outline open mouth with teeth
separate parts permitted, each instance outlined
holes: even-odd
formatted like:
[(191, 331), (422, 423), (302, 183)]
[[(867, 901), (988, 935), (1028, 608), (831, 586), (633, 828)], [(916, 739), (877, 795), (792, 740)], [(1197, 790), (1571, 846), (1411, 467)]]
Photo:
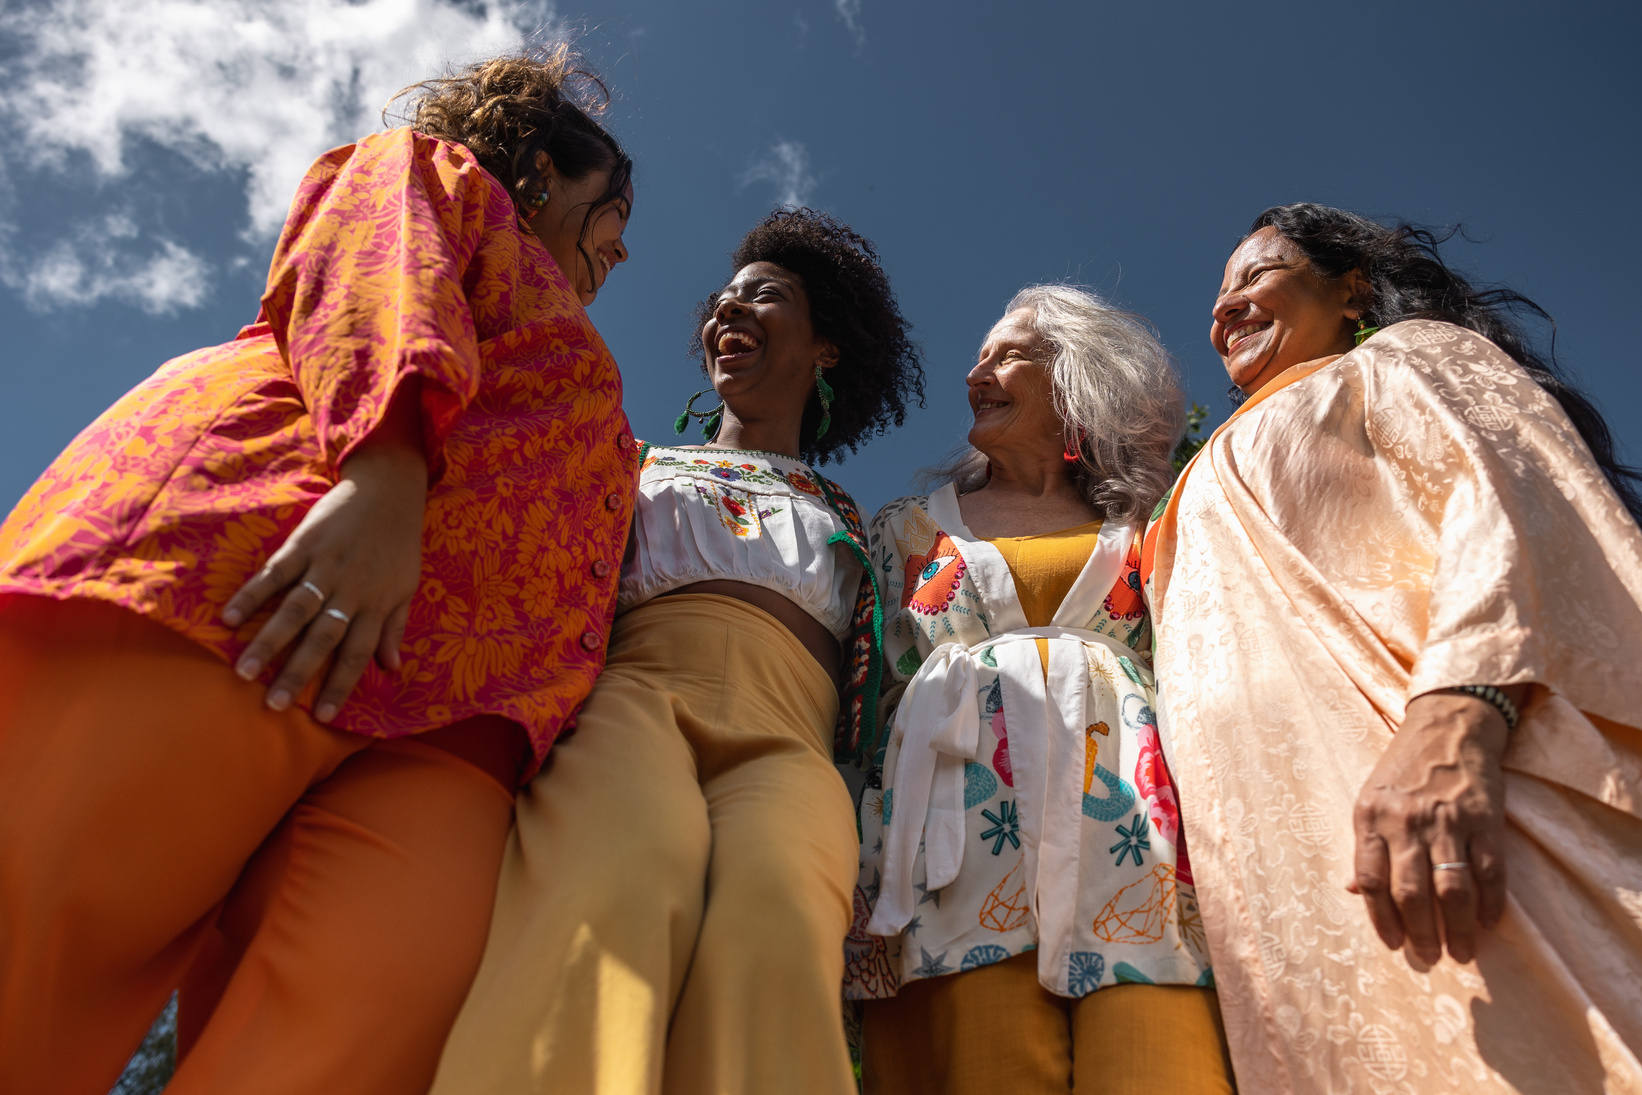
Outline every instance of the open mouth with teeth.
[(988, 399), (982, 399), (977, 402), (974, 413), (978, 417), (984, 413), (1005, 408), (1009, 406), (1010, 402)]
[(748, 331), (732, 328), (724, 330), (719, 333), (715, 349), (717, 361), (720, 365), (732, 364), (749, 356), (759, 348), (762, 343)]
[(1272, 324), (1268, 321), (1262, 322), (1247, 322), (1229, 331), (1225, 338), (1228, 356), (1232, 353), (1236, 347), (1248, 338), (1269, 329)]

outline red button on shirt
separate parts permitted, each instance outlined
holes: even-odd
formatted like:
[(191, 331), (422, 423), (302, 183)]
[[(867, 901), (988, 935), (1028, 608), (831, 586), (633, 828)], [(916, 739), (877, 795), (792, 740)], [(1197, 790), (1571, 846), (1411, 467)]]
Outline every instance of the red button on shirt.
[(618, 448), (624, 451), (630, 448), (633, 440), (630, 434), (623, 432), (617, 439)]
[(586, 649), (590, 651), (598, 649), (601, 644), (600, 636), (596, 633), (590, 631), (585, 633), (581, 637), (581, 645)]
[(605, 502), (607, 509), (614, 511), (620, 509), (622, 505), (622, 497), (617, 493), (613, 492), (607, 495)]
[(590, 567), (591, 572), (595, 578), (604, 579), (610, 572), (610, 567), (609, 563), (602, 559), (593, 561)]

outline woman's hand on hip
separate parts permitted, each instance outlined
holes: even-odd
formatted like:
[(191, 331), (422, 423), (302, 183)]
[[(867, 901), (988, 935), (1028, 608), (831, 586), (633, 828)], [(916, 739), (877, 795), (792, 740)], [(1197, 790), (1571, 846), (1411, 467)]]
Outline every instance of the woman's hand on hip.
[(418, 392), (403, 383), (386, 417), (342, 464), (338, 483), (319, 500), (259, 573), (238, 591), (223, 610), (226, 624), (236, 627), (283, 591), (283, 601), (240, 656), (235, 671), (249, 681), (295, 642), (266, 696), (268, 707), (283, 711), (335, 654), (334, 662), (311, 708), (320, 723), (333, 719), (373, 658), (388, 672), (400, 669), (399, 647), (420, 575), (422, 530), (428, 485), (427, 463), (421, 445)]
[[(1503, 716), (1491, 703), (1460, 692), (1440, 691), (1418, 696), (1409, 703), (1404, 722), (1357, 797), (1354, 814), (1356, 839), (1355, 876), (1348, 889), (1364, 897), (1370, 918), (1383, 943), (1395, 950), (1408, 941), (1417, 957), (1429, 964), (1441, 959), (1444, 943), (1455, 961), (1468, 963), (1475, 954), (1478, 931), (1492, 928), (1504, 912), (1506, 892), (1503, 857), (1504, 789), (1501, 762), (1509, 733)], [(1527, 686), (1504, 690), (1519, 704)]]

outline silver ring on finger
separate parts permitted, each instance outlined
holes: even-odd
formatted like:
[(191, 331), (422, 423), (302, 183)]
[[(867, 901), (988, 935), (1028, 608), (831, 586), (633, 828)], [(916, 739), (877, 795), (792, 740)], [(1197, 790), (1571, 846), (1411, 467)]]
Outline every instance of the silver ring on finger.
[(322, 603), (327, 599), (325, 594), (313, 581), (304, 580), (299, 587), (314, 595)]
[(351, 618), (348, 614), (334, 607), (329, 607), (324, 610), (324, 615), (337, 620), (345, 625), (349, 623)]
[(1446, 862), (1434, 864), (1431, 869), (1434, 871), (1468, 871), (1470, 868), (1470, 863), (1463, 861), (1456, 861), (1454, 862)]

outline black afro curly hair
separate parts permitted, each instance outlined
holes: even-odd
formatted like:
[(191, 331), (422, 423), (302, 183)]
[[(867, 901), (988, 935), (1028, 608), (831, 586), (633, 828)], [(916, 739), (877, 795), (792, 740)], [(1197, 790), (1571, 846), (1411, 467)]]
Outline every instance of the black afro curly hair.
[[(919, 348), (907, 337), (910, 327), (902, 315), (872, 243), (827, 214), (807, 208), (774, 210), (747, 234), (730, 257), (733, 271), (757, 262), (770, 262), (800, 276), (807, 294), (814, 331), (839, 349), (839, 362), (825, 373), (834, 393), (829, 430), (820, 440), (814, 436), (822, 414), (819, 397), (812, 394), (801, 421), (800, 456), (815, 465), (840, 458), (891, 425), (902, 426), (909, 401), (923, 406), (924, 390)], [(700, 333), (718, 302), (716, 293), (697, 305), (691, 352), (705, 363)]]

